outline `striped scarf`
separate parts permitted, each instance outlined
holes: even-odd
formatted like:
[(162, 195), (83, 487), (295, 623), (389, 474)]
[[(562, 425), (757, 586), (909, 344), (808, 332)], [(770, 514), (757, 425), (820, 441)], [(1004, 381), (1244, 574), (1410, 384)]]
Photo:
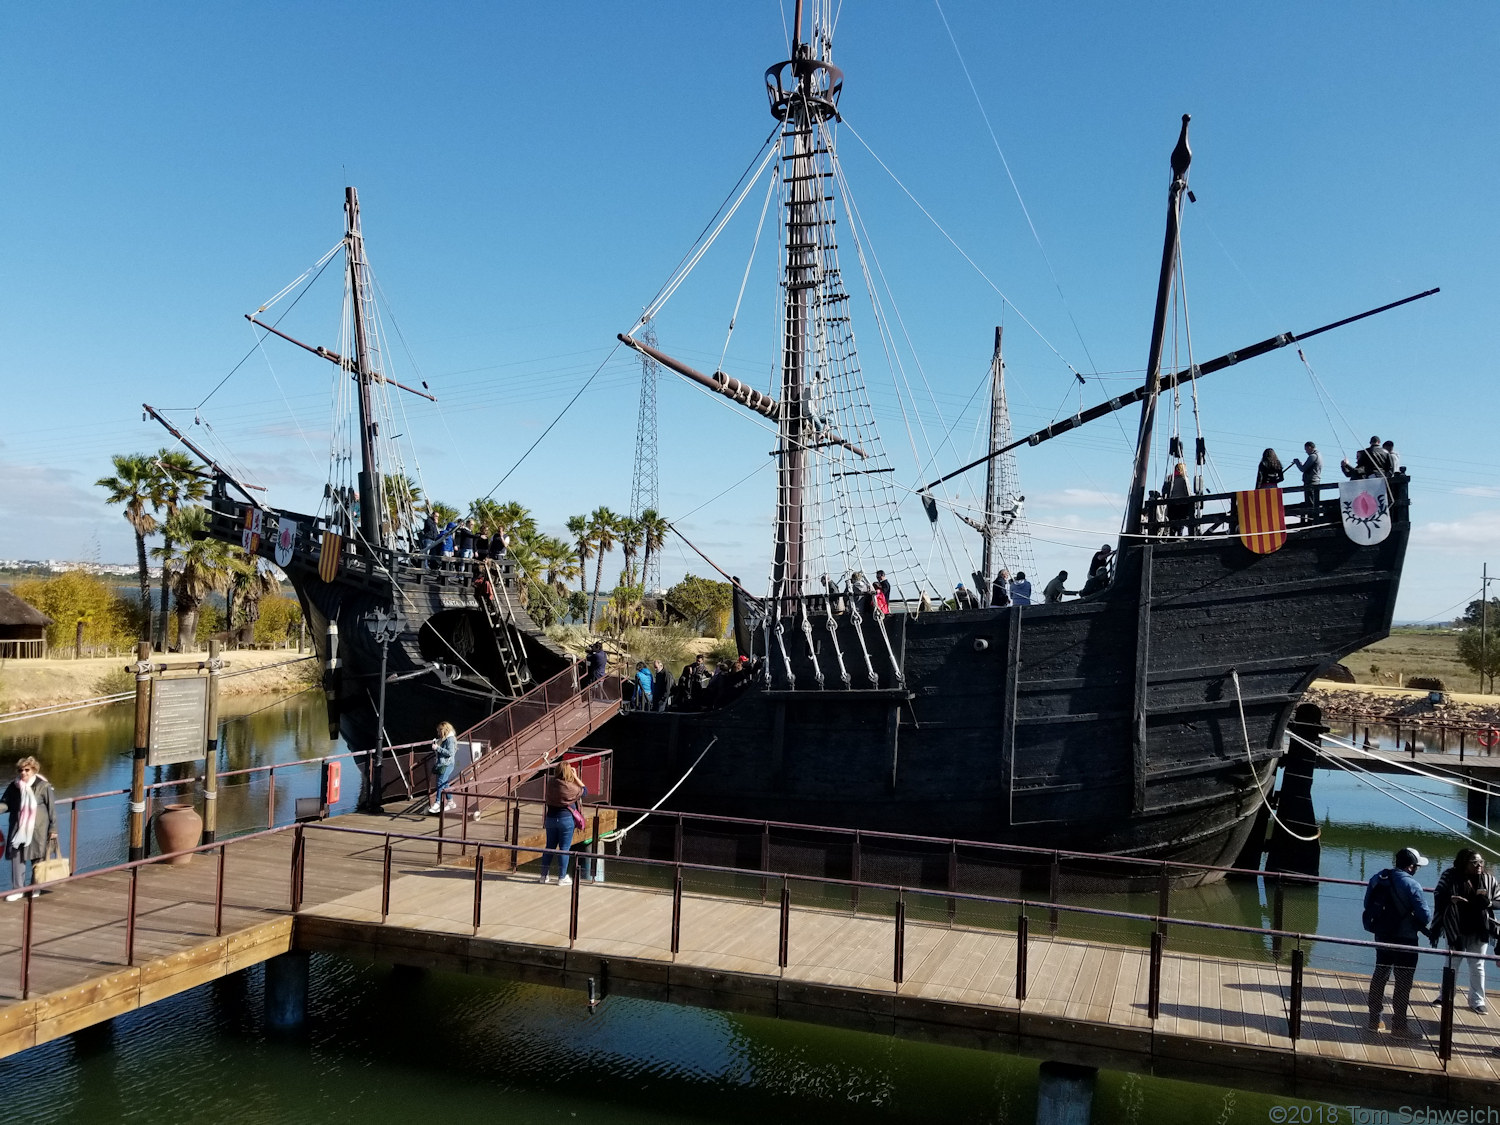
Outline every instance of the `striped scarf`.
[(31, 844), (37, 813), (37, 802), (34, 787), (39, 775), (33, 774), (31, 782), (25, 782), (17, 778), (17, 787), (20, 794), (20, 806), (16, 826), (9, 843), (12, 848), (17, 848)]

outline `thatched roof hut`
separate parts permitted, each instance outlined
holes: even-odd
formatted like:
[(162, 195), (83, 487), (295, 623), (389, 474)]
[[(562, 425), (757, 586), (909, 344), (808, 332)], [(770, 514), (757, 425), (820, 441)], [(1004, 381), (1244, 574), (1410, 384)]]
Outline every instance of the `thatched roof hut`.
[(46, 655), (46, 628), (53, 620), (5, 588), (0, 587), (0, 657), (19, 658), (36, 658)]

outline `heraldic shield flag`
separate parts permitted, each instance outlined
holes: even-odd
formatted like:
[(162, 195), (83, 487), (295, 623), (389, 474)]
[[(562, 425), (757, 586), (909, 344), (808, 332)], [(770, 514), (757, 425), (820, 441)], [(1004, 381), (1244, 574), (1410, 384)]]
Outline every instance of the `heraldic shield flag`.
[(342, 546), (342, 537), (338, 534), (331, 532), (325, 532), (322, 541), (319, 563), (319, 576), (325, 582), (332, 582), (338, 573)]
[(277, 565), (284, 568), (290, 563), (294, 551), (298, 527), (296, 521), (283, 517), (279, 521), (274, 557)]
[(1391, 508), (1387, 483), (1382, 477), (1341, 482), (1339, 497), (1343, 527), (1349, 538), (1359, 545), (1374, 545), (1382, 542), (1388, 537), (1392, 524)]
[(1283, 495), (1279, 488), (1240, 491), (1235, 493), (1235, 501), (1240, 539), (1251, 552), (1264, 555), (1272, 553), (1283, 546), (1287, 539)]

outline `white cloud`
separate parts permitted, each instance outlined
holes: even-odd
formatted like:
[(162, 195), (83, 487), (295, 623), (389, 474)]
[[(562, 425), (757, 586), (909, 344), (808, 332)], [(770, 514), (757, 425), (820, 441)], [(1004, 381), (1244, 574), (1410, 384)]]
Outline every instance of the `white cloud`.
[(1414, 544), (1438, 546), (1448, 549), (1461, 548), (1488, 548), (1500, 546), (1500, 511), (1490, 510), (1479, 512), (1452, 522), (1438, 522), (1418, 524), (1413, 527), (1411, 539)]
[(1452, 489), (1454, 494), (1490, 499), (1500, 499), (1500, 487), (1474, 485), (1476, 486), (1463, 486)]

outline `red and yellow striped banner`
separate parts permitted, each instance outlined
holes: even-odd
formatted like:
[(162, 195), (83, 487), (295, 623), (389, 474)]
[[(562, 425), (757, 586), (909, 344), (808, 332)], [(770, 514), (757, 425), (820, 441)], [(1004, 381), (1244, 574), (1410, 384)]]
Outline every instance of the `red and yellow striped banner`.
[(337, 575), (341, 559), (342, 537), (338, 534), (325, 531), (322, 541), (319, 564), (319, 575), (324, 582), (331, 583)]
[(1250, 551), (1263, 555), (1274, 552), (1283, 546), (1287, 540), (1283, 493), (1277, 488), (1240, 491), (1234, 494), (1240, 539)]

